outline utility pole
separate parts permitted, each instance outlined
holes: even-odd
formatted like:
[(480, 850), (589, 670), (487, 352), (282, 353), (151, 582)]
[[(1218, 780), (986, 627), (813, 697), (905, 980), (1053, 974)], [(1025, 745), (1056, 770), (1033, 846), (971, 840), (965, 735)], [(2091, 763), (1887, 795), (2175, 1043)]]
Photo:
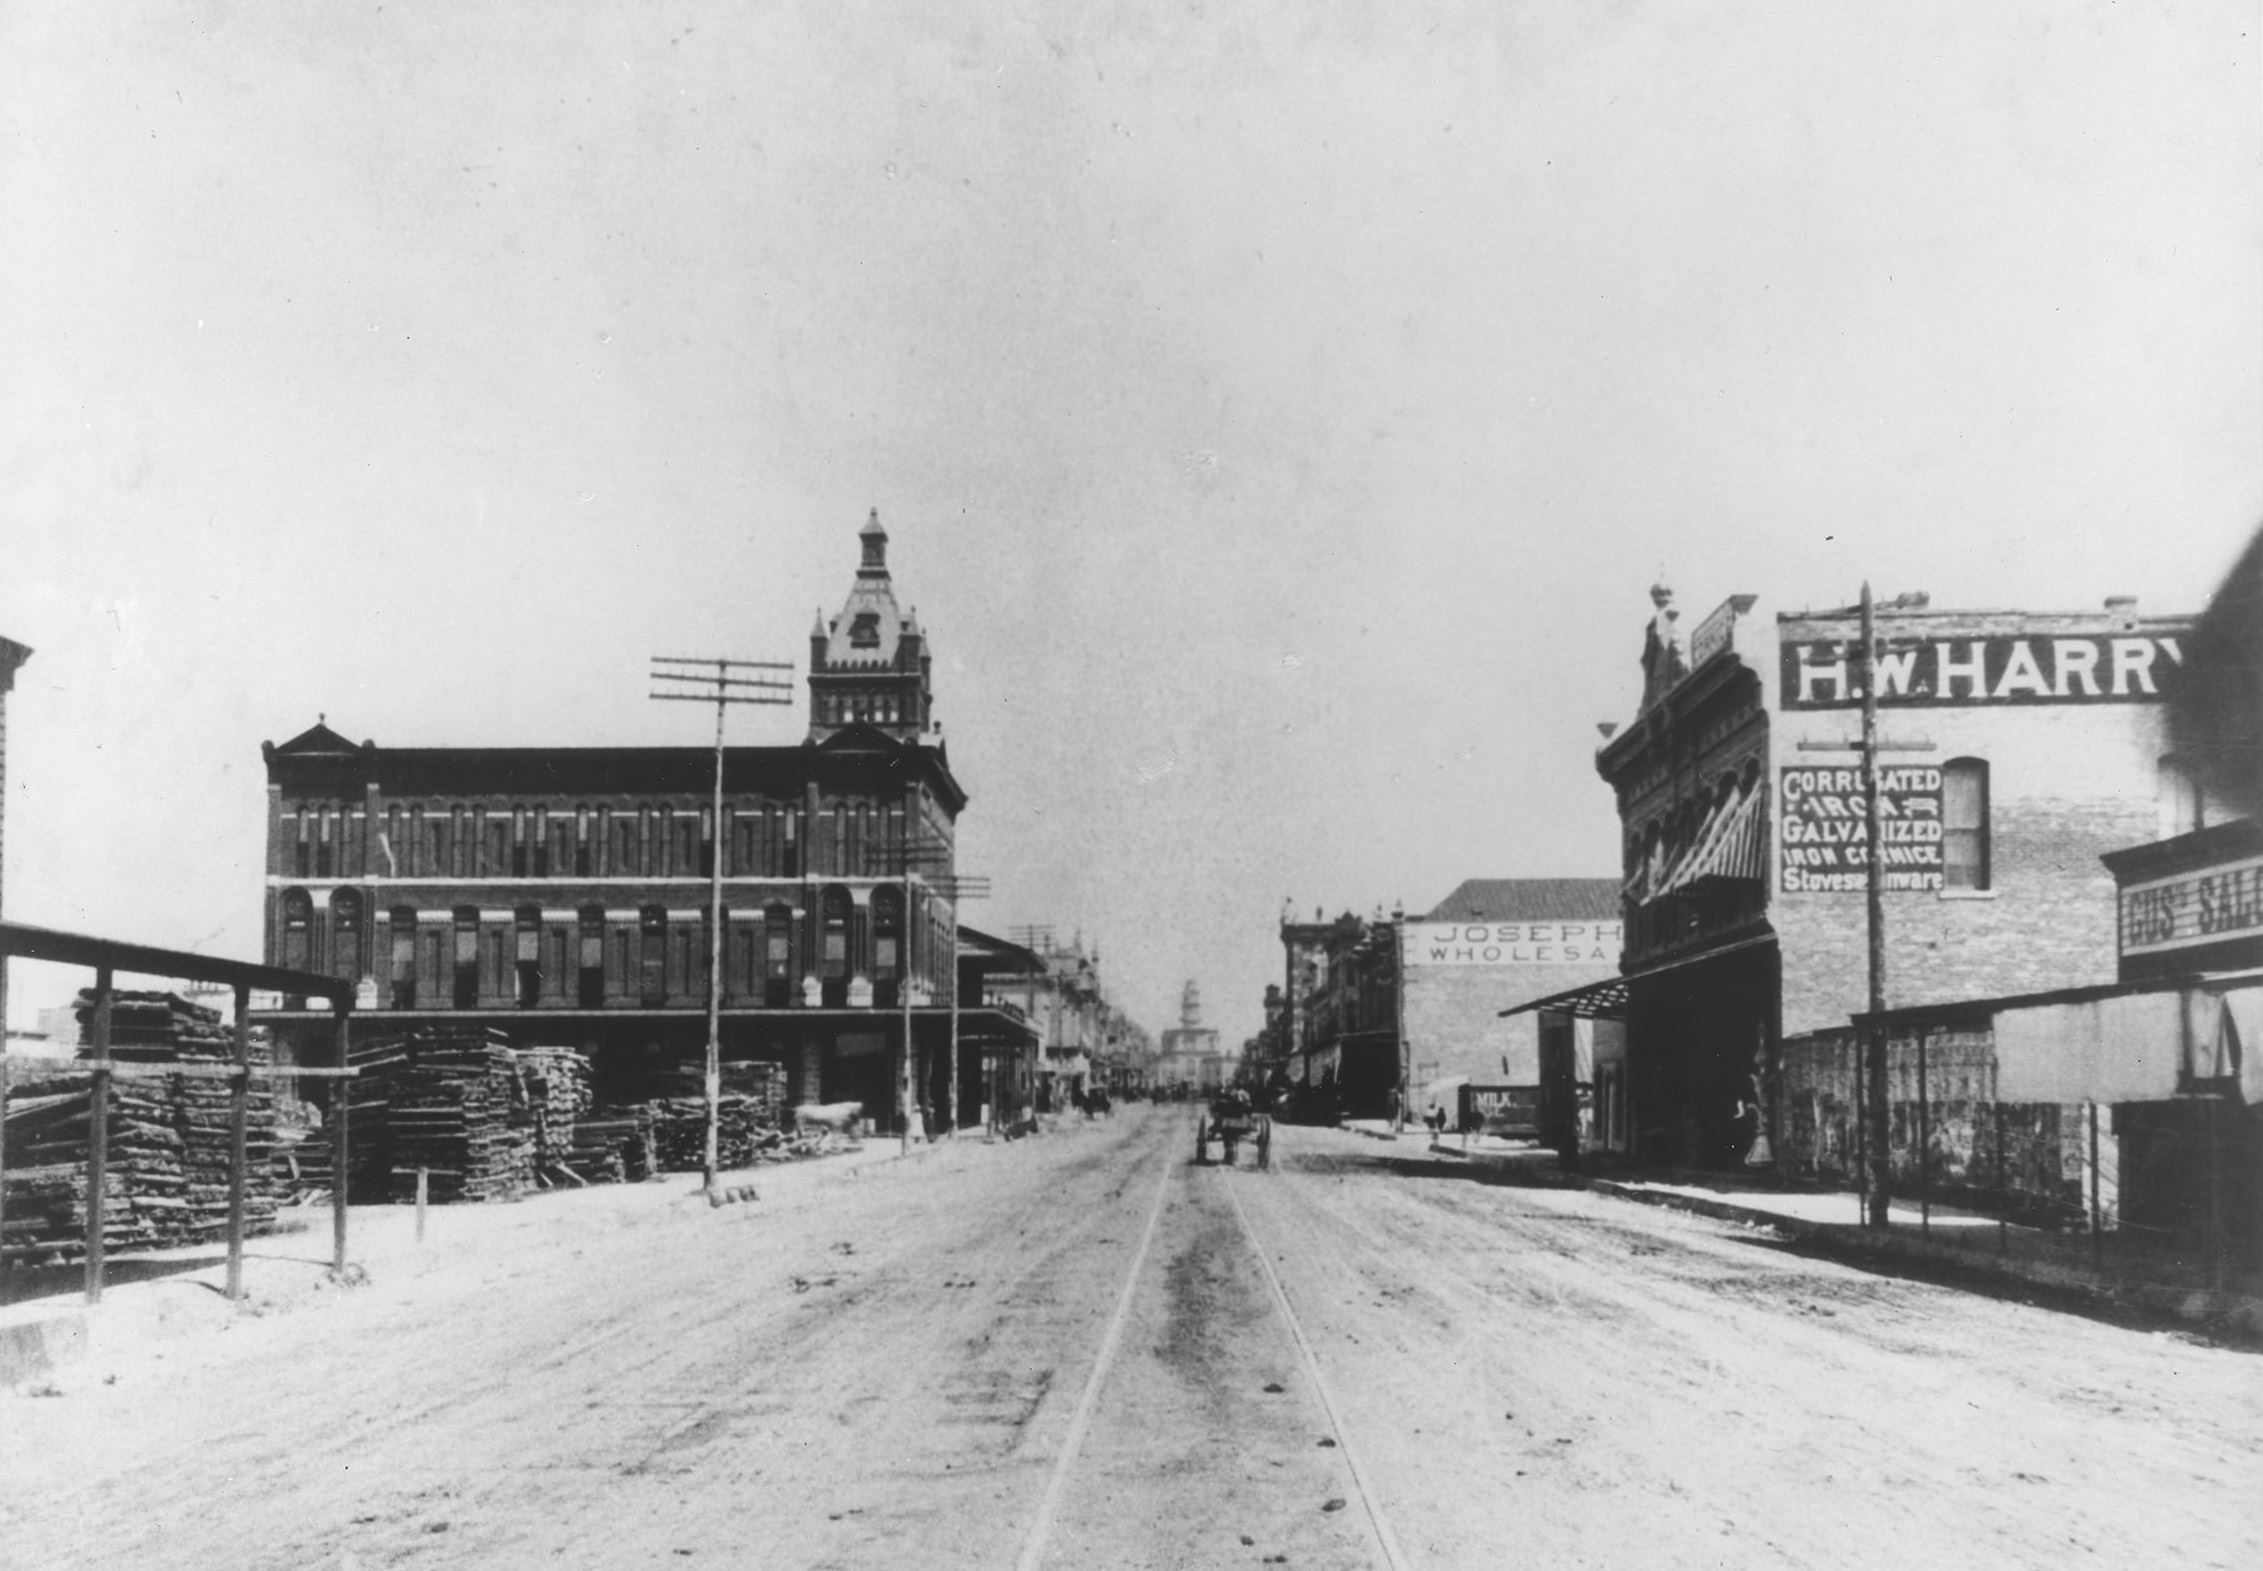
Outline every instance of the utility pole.
[(651, 700), (714, 703), (716, 711), (714, 751), (715, 759), (709, 842), (710, 882), (707, 1011), (704, 1089), (706, 1119), (702, 1185), (712, 1196), (718, 1170), (720, 1071), (719, 1036), (723, 937), (722, 876), (729, 836), (723, 802), (725, 714), (730, 705), (787, 705), (793, 701), (792, 663), (721, 658), (655, 656), (648, 676), (656, 684), (676, 683), (681, 686), (649, 692)]
[(1393, 914), (1395, 963), (1394, 978), (1394, 1011), (1398, 1053), (1398, 1096), (1393, 1125), (1393, 1135), (1403, 1133), (1411, 1087), (1410, 1047), (1405, 1028), (1406, 939), (1405, 926), (1406, 916), (1403, 902), (1394, 907)]
[(905, 844), (898, 851), (903, 888), (904, 917), (903, 952), (899, 967), (899, 1006), (902, 1012), (901, 1036), (903, 1060), (900, 1066), (899, 1088), (904, 1124), (901, 1149), (909, 1152), (912, 1110), (917, 1106), (909, 960), (915, 871), (930, 891), (951, 902), (952, 913), (943, 964), (950, 997), (948, 1075), (942, 1120), (947, 1131), (956, 1133), (959, 1062), (959, 1004), (957, 992), (957, 902), (989, 897), (989, 875), (959, 873), (949, 869), (955, 851), (947, 844), (919, 846)]
[(1885, 1008), (1884, 864), (1881, 803), (1878, 776), (1878, 684), (1876, 678), (1877, 649), (1872, 589), (1866, 579), (1861, 592), (1862, 775), (1866, 818), (1866, 892), (1869, 1034), (1868, 1080), (1872, 1182), (1868, 1205), (1868, 1223), (1881, 1230), (1889, 1226), (1890, 1186), (1890, 1127), (1885, 1027), (1878, 1018)]

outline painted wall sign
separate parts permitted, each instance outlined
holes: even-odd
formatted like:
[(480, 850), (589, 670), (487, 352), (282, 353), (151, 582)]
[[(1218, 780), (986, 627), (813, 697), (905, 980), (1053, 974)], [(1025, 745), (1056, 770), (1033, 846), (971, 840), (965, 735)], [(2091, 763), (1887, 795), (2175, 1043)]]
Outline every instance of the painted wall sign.
[(1408, 924), (1405, 928), (1405, 966), (1582, 965), (1616, 965), (1620, 957), (1623, 923), (1615, 919), (1579, 922)]
[[(1779, 884), (1788, 893), (1864, 893), (1867, 886), (1868, 845), (1867, 802), (1859, 767), (1784, 767), (1779, 790)], [(1942, 886), (1943, 855), (1940, 769), (1936, 766), (1892, 766), (1879, 769), (1881, 829), (1884, 841), (1884, 887), (1889, 891), (1939, 890)]]
[(2121, 953), (2129, 956), (2200, 946), (2263, 933), (2263, 858), (2254, 858), (2211, 869), (2124, 887), (2118, 894)]
[[(1888, 638), (1878, 662), (1880, 701), (1902, 707), (2157, 702), (2183, 662), (2179, 638), (2159, 635), (2002, 636), (1941, 639)], [(1787, 710), (1847, 708), (1862, 702), (1859, 640), (1847, 641), (1786, 641), (1781, 647), (1781, 707)]]

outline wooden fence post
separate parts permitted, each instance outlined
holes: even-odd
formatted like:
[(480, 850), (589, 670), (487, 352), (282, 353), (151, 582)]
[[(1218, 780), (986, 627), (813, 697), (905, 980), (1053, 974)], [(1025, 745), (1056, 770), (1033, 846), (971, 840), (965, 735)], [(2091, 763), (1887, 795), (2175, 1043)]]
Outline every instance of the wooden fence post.
[(236, 1072), (231, 1091), (231, 1143), (229, 1175), (226, 1296), (231, 1303), (240, 1301), (243, 1294), (243, 1257), (246, 1221), (250, 1071), (250, 988), (239, 982), (234, 991), (236, 1018), (234, 1032), (234, 1059)]
[(92, 1026), (93, 1065), (89, 1101), (89, 1127), (85, 1259), (85, 1298), (89, 1306), (100, 1302), (103, 1287), (105, 1206), (104, 1199), (107, 1171), (107, 1124), (110, 1082), (110, 1043), (113, 973), (109, 966), (97, 968), (96, 997)]
[(342, 1277), (346, 1269), (348, 1241), (348, 1179), (350, 1100), (352, 1080), (348, 1074), (350, 1036), (347, 1005), (335, 1005), (334, 1024), (338, 1093), (332, 1102), (334, 1273)]

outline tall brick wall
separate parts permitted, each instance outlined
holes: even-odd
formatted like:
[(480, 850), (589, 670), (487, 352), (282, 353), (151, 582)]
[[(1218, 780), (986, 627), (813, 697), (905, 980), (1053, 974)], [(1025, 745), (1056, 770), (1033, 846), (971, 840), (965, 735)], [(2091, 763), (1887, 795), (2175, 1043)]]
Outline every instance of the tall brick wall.
[[(2167, 749), (2163, 709), (2155, 705), (2109, 705), (1888, 711), (1881, 719), (1884, 736), (1931, 741), (1930, 750), (1886, 755), (1884, 763), (1938, 765), (1963, 756), (1985, 759), (1990, 767), (1991, 888), (1984, 893), (1912, 891), (1885, 895), (1887, 1007), (2020, 993), (2113, 980), (2116, 967), (2114, 883), (2098, 856), (2158, 836), (2157, 764)], [(1867, 907), (1862, 893), (1791, 893), (1781, 889), (1780, 860), (1771, 859), (1770, 913), (1783, 953), (1783, 1031), (1787, 1036), (1843, 1026), (1850, 1014), (1867, 1007)], [(1859, 732), (1859, 717), (1837, 711), (1778, 714), (1775, 766), (1811, 766), (1823, 759), (1853, 766), (1855, 757), (1799, 751), (1799, 740), (1839, 740)]]
[(1615, 974), (1615, 965), (1506, 964), (1502, 965), (1411, 966), (1406, 970), (1405, 1027), (1412, 1064), (1436, 1063), (1440, 1079), (1463, 1074), (1476, 1081), (1525, 1085), (1539, 1083), (1537, 1014), (1528, 1013), (1501, 1019), (1498, 1012), (1534, 999), (1606, 979)]

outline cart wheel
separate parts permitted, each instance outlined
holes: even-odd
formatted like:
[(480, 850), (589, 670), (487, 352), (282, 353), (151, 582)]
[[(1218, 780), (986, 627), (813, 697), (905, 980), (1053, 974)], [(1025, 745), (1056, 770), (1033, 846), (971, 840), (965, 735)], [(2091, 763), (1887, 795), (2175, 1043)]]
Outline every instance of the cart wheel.
[(1257, 1165), (1262, 1170), (1270, 1170), (1270, 1147), (1272, 1127), (1270, 1120), (1266, 1119), (1260, 1122), (1257, 1133)]
[(1197, 1165), (1207, 1164), (1207, 1147), (1209, 1136), (1209, 1126), (1206, 1116), (1198, 1119), (1195, 1147), (1195, 1161)]

